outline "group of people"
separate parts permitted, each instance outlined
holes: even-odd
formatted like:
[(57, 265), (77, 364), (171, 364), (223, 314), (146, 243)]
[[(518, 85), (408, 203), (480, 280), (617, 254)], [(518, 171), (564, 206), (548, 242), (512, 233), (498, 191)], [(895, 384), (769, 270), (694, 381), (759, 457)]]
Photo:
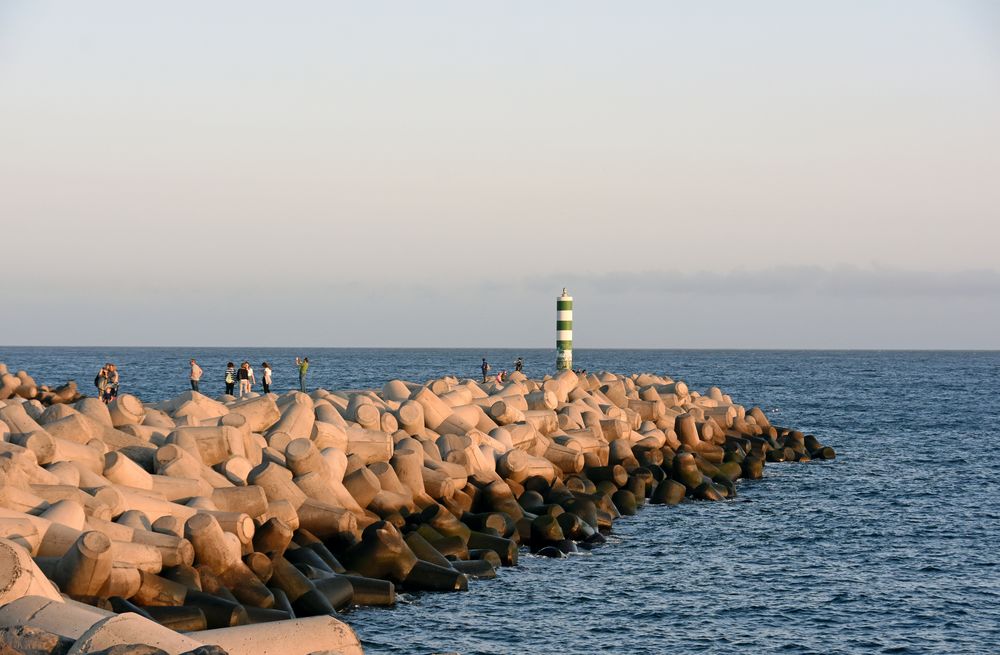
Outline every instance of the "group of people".
[(117, 396), (120, 382), (119, 374), (116, 365), (107, 362), (100, 370), (95, 378), (94, 383), (98, 391), (98, 396), (100, 400), (106, 404), (110, 404)]
[[(250, 393), (257, 380), (254, 370), (249, 361), (244, 360), (237, 369), (233, 361), (227, 363), (224, 376), (225, 393), (242, 398)], [(263, 394), (270, 393), (273, 376), (272, 366), (265, 360), (261, 365), (262, 372), (260, 380)], [(190, 384), (193, 391), (200, 391), (200, 381), (204, 371), (193, 357), (190, 361)], [(301, 359), (297, 357), (296, 363), (299, 373), (300, 390), (305, 392), (305, 380), (309, 365), (308, 358)]]
[[(244, 360), (237, 369), (233, 362), (228, 362), (225, 372), (225, 378), (226, 394), (242, 398), (250, 393), (257, 380), (253, 367), (248, 361)], [(262, 374), (261, 381), (263, 394), (269, 393), (272, 380), (272, 370), (270, 364), (266, 361), (261, 364)]]
[[(483, 357), (481, 366), (482, 376), (482, 382), (486, 383), (489, 377), (488, 374), (492, 368), (485, 357)], [(508, 371), (505, 368), (496, 374), (495, 378), (497, 383), (501, 383), (508, 378)], [(518, 357), (514, 363), (514, 368), (515, 372), (522, 372), (524, 367), (523, 357)]]
[[(224, 373), (225, 394), (242, 398), (250, 393), (257, 381), (257, 377), (249, 361), (243, 360), (238, 369), (232, 361), (228, 362)], [(94, 381), (100, 399), (106, 404), (111, 403), (118, 395), (120, 379), (116, 365), (108, 363), (101, 368)], [(190, 386), (193, 391), (200, 392), (200, 384), (204, 371), (193, 357), (190, 361)], [(309, 358), (296, 357), (295, 362), (298, 372), (300, 391), (306, 392), (306, 378), (309, 367)], [(273, 372), (270, 364), (265, 360), (261, 365), (261, 381), (262, 392), (266, 394), (271, 392)], [(493, 369), (484, 356), (481, 365), (483, 384), (489, 380), (489, 372)], [(523, 357), (517, 357), (513, 366), (515, 372), (523, 372), (524, 364)], [(508, 371), (504, 369), (496, 374), (495, 379), (498, 384), (508, 379)]]

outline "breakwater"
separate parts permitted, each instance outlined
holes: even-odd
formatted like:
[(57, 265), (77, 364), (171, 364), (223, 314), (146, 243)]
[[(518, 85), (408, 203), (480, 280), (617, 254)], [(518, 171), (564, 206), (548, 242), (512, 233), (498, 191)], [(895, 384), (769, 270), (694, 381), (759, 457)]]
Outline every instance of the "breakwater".
[[(694, 394), (683, 383), (656, 376), (577, 375), (569, 372), (541, 381), (517, 377), (500, 386), (445, 378), (420, 384), (392, 381), (377, 392), (317, 392), (221, 403), (191, 392), (161, 403), (143, 403), (125, 394), (107, 409), (91, 399), (48, 407), (21, 399), (11, 405), (11, 444), (36, 454), (36, 465), (44, 471), (67, 469), (65, 454), (46, 455), (46, 435), (59, 447), (73, 422), (97, 429), (82, 446), (106, 452), (88, 470), (92, 476), (74, 486), (111, 508), (107, 518), (94, 519), (78, 496), (85, 519), (78, 538), (109, 528), (98, 521), (131, 527), (134, 533), (170, 534), (193, 549), (191, 563), (170, 564), (156, 573), (140, 569), (140, 588), (135, 594), (70, 593), (99, 607), (112, 600), (157, 619), (149, 607), (171, 607), (175, 628), (196, 629), (213, 597), (232, 596), (236, 623), (310, 613), (325, 616), (343, 602), (390, 602), (395, 589), (461, 589), (470, 576), (492, 576), (498, 565), (515, 562), (518, 543), (552, 556), (600, 542), (618, 515), (633, 512), (643, 501), (675, 503), (684, 498), (714, 500), (733, 496), (735, 478), (757, 477), (764, 462), (834, 455), (820, 444), (795, 431), (771, 426), (759, 408), (742, 409), (717, 388)], [(162, 579), (184, 585), (163, 605), (151, 605), (140, 590)], [(231, 489), (264, 497), (262, 502), (225, 505)], [(24, 516), (57, 516), (44, 498)], [(55, 579), (70, 585), (69, 574), (55, 571)], [(248, 628), (226, 628), (230, 637)]]

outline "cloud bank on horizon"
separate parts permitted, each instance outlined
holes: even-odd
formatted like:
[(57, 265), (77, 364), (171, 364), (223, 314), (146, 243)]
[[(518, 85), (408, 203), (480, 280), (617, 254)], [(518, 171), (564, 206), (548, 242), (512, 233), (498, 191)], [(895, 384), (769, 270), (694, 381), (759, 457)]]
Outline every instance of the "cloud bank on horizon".
[(318, 276), (302, 281), (285, 271), (267, 283), (235, 285), (216, 291), (208, 278), (186, 289), (161, 287), (140, 278), (124, 280), (113, 289), (48, 285), (13, 292), (4, 305), (15, 315), (31, 317), (29, 322), (9, 322), (3, 345), (237, 346), (382, 347), (551, 347), (554, 340), (554, 306), (562, 283), (575, 297), (574, 344), (577, 348), (793, 348), (996, 349), (1000, 310), (1000, 274), (988, 270), (941, 273), (849, 268), (833, 269), (791, 267), (723, 274), (664, 272), (602, 274), (570, 273), (565, 275), (481, 280), (454, 280), (446, 284), (406, 280), (391, 285), (358, 279), (329, 281)]
[(576, 347), (779, 347), (1000, 348), (1000, 11), (990, 1), (811, 3), (770, 0), (758, 3), (571, 2), (298, 4), (291, 8), (262, 3), (177, 4), (8, 2), (0, 4), (0, 240), (5, 272), (1, 344), (91, 345), (548, 346), (553, 338), (554, 297), (564, 285), (577, 297)]

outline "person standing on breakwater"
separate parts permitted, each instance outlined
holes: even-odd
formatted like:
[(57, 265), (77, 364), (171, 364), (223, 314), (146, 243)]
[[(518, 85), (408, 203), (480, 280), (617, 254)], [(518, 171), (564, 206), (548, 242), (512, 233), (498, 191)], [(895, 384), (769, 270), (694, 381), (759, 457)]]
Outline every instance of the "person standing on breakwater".
[(270, 393), (270, 387), (272, 380), (272, 370), (268, 362), (262, 362), (262, 388), (264, 394)]
[(514, 367), (515, 372), (522, 372), (523, 370), (523, 357), (518, 357), (515, 362)]
[(203, 373), (204, 372), (193, 357), (190, 361), (190, 382), (192, 390), (198, 392), (199, 388), (200, 379)]
[(109, 404), (117, 397), (120, 381), (120, 377), (116, 365), (110, 363), (106, 365), (107, 369), (107, 382), (104, 391), (103, 398), (104, 404)]
[(300, 391), (304, 393), (306, 392), (305, 378), (309, 367), (309, 361), (308, 357), (301, 359), (297, 357), (295, 361), (298, 368), (300, 387)]
[(227, 363), (227, 367), (225, 373), (225, 393), (228, 395), (233, 395), (236, 381), (236, 371), (234, 363), (230, 361)]
[(482, 382), (486, 383), (488, 379), (488, 372), (491, 368), (486, 358), (483, 356), (481, 365), (482, 377)]
[(252, 387), (256, 382), (254, 371), (249, 361), (245, 361), (248, 371), (248, 377), (249, 381), (248, 392), (252, 391)]
[(248, 394), (250, 390), (249, 373), (249, 366), (247, 362), (243, 362), (237, 371), (238, 389), (238, 397), (243, 398), (245, 394)]
[(107, 384), (108, 376), (107, 365), (104, 364), (95, 378), (94, 383), (98, 391), (98, 398), (103, 401), (104, 393)]

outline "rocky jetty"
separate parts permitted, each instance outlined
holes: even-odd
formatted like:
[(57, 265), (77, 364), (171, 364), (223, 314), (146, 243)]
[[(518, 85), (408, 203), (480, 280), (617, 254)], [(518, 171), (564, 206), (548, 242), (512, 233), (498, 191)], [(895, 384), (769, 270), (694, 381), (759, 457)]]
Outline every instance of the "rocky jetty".
[(98, 652), (307, 654), (362, 652), (356, 634), (335, 615), (356, 605), (393, 605), (397, 591), (464, 591), (470, 578), (492, 578), (501, 567), (516, 565), (521, 548), (553, 558), (602, 543), (618, 517), (635, 513), (645, 503), (669, 504), (734, 498), (739, 478), (760, 478), (765, 463), (834, 458), (836, 453), (811, 435), (772, 425), (760, 408), (744, 408), (715, 386), (701, 394), (666, 376), (562, 373), (535, 380), (516, 372), (502, 383), (445, 378), (419, 383), (391, 380), (378, 390), (326, 391), (211, 398), (192, 391), (161, 402), (145, 402), (125, 393), (108, 405), (79, 395), (73, 384), (50, 390), (0, 364), (0, 633), (6, 652), (83, 653)]
[(0, 363), (0, 400), (14, 397), (26, 400), (35, 400), (45, 406), (77, 402), (82, 396), (75, 381), (70, 381), (65, 384), (53, 389), (45, 385), (38, 385), (33, 377), (23, 370), (12, 373), (7, 370), (6, 366)]

